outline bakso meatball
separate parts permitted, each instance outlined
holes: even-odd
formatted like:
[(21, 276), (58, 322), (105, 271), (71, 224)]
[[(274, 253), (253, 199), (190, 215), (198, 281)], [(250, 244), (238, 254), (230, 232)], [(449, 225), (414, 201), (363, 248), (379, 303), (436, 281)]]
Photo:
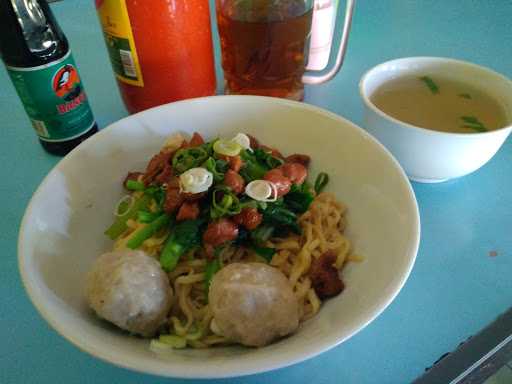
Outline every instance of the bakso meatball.
[(297, 329), (299, 321), (299, 309), (297, 299), (288, 280), (282, 272), (275, 268), (262, 263), (233, 263), (220, 270), (212, 279), (209, 294), (209, 302), (214, 316), (211, 328), (217, 333), (226, 337), (232, 341), (249, 346), (263, 346), (270, 343), (275, 339), (292, 333)]
[(97, 259), (87, 278), (87, 299), (90, 306), (99, 316), (132, 333), (148, 337), (152, 336), (163, 323), (171, 306), (172, 298), (172, 290), (167, 276), (161, 268), (157, 260), (149, 256), (144, 251), (117, 251), (103, 254)]

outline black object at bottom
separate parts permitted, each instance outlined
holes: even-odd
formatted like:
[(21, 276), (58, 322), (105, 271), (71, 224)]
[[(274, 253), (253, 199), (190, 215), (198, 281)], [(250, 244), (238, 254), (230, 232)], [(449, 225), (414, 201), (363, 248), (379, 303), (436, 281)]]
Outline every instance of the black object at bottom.
[(40, 140), (42, 147), (48, 152), (54, 155), (60, 156), (64, 156), (82, 142), (97, 132), (98, 132), (98, 128), (96, 122), (93, 127), (82, 135), (68, 141), (60, 142), (51, 142)]
[(495, 321), (460, 345), (455, 351), (445, 355), (432, 366), (428, 370), (425, 374), (414, 381), (413, 384), (482, 384), (512, 359), (512, 307), (507, 311), (498, 317)]

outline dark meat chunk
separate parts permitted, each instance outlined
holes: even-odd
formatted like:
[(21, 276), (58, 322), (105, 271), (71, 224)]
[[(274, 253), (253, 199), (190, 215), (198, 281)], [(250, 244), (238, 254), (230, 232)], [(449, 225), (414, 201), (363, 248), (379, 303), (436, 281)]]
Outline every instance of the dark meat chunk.
[(251, 149), (254, 149), (259, 148), (260, 145), (259, 142), (254, 136), (247, 134), (247, 137), (248, 135), (250, 141), (250, 145)]
[(294, 154), (285, 158), (285, 162), (288, 163), (297, 163), (301, 164), (305, 167), (307, 168), (309, 166), (310, 162), (310, 158), (308, 155), (300, 154)]
[(285, 177), (286, 177), (294, 184), (300, 185), (306, 180), (308, 172), (305, 166), (299, 163), (286, 163), (281, 166), (277, 169), (280, 169)]
[(228, 162), (230, 169), (235, 172), (238, 173), (242, 167), (243, 163), (241, 157), (239, 156), (231, 156), (230, 158), (229, 156)]
[(171, 162), (175, 151), (162, 151), (152, 157), (152, 159), (149, 162), (144, 175), (143, 180), (146, 185), (148, 185), (154, 182), (161, 184), (168, 182), (172, 175), (172, 167)]
[(240, 156), (232, 156), (220, 155), (219, 158), (227, 162), (230, 169), (233, 171), (238, 173), (242, 167), (243, 166), (243, 162)]
[(202, 137), (199, 133), (195, 132), (194, 133), (189, 143), (188, 144), (189, 147), (196, 147), (201, 145), (205, 143), (204, 139)]
[(285, 177), (281, 169), (276, 168), (270, 170), (264, 175), (264, 179), (273, 183), (276, 188), (277, 192), (277, 196), (280, 197), (286, 194), (290, 191), (291, 185), (292, 184), (289, 178)]
[(203, 234), (203, 242), (211, 245), (215, 247), (225, 243), (226, 242), (234, 240), (238, 235), (238, 228), (236, 224), (232, 221), (226, 218), (222, 218), (218, 220), (210, 223), (209, 224), (206, 230)]
[(180, 193), (179, 188), (170, 188), (168, 187), (166, 192), (166, 196), (164, 206), (164, 210), (166, 213), (171, 214), (177, 210), (183, 203), (185, 201), (184, 197), (182, 193)]
[(256, 208), (251, 208), (247, 207), (243, 208), (241, 212), (233, 217), (233, 221), (237, 224), (243, 226), (249, 230), (253, 230), (261, 224), (263, 216)]
[(186, 201), (197, 201), (206, 196), (207, 192), (195, 193), (196, 194), (180, 192), (179, 178), (176, 176), (172, 176), (167, 184), (166, 197), (164, 205), (164, 211), (169, 214), (174, 212)]
[(192, 220), (196, 219), (199, 215), (200, 211), (199, 210), (199, 206), (197, 202), (191, 202), (185, 201), (181, 206), (176, 217), (176, 220), (179, 221), (188, 220)]
[(243, 178), (237, 173), (230, 169), (225, 173), (224, 180), (224, 184), (230, 188), (233, 192), (233, 193), (237, 195), (243, 192), (244, 191), (245, 183)]
[(312, 261), (309, 273), (313, 288), (320, 299), (324, 299), (338, 295), (344, 289), (344, 285), (339, 277), (338, 270), (333, 265), (336, 260), (337, 254), (333, 251), (327, 251), (318, 258)]

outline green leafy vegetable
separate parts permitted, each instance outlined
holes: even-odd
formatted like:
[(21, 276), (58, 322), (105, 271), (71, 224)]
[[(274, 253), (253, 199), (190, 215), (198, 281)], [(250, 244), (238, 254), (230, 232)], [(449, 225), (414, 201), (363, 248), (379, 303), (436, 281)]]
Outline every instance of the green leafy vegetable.
[(262, 257), (268, 262), (270, 263), (273, 257), (276, 252), (276, 248), (266, 247), (260, 247), (254, 245), (250, 248), (254, 250), (256, 254)]
[(128, 190), (137, 191), (143, 191), (145, 188), (145, 186), (143, 182), (132, 180), (127, 180), (126, 183), (126, 187)]
[(189, 148), (185, 148), (179, 149), (176, 153), (173, 158), (172, 163), (173, 168), (178, 175), (192, 168), (198, 167), (205, 162), (209, 155), (203, 144), (202, 146)]
[(244, 179), (247, 183), (257, 179), (262, 179), (267, 171), (270, 169), (266, 161), (261, 160), (256, 157), (255, 153), (252, 153), (247, 150), (243, 150), (240, 155), (242, 159), (244, 164), (239, 173)]
[(210, 209), (210, 216), (212, 219), (216, 219), (226, 215), (230, 216), (235, 215), (241, 212), (241, 207), (240, 202), (238, 198), (228, 187), (224, 186), (219, 186), (214, 189), (212, 196), (212, 203)]
[(468, 93), (461, 93), (457, 95), (459, 96), (459, 97), (467, 99), (472, 99), (471, 95)]
[(270, 224), (281, 231), (290, 230), (298, 234), (302, 233), (297, 222), (297, 215), (293, 212), (286, 208), (280, 204), (273, 203), (268, 205), (267, 209), (263, 213), (263, 220), (266, 224)]
[(135, 249), (141, 246), (144, 241), (154, 235), (156, 232), (169, 223), (171, 217), (164, 213), (150, 223), (145, 226), (137, 230), (137, 231), (127, 242), (126, 246), (131, 249)]
[(135, 219), (139, 211), (147, 208), (151, 200), (151, 196), (145, 195), (135, 201), (131, 207), (122, 215), (117, 217), (113, 224), (104, 232), (109, 238), (113, 240), (117, 239), (120, 235), (126, 231), (127, 227), (127, 221), (131, 219)]
[(206, 295), (208, 295), (209, 289), (213, 276), (219, 271), (221, 267), (221, 263), (219, 259), (215, 258), (216, 259), (210, 260), (208, 261), (205, 270), (205, 287)]
[(186, 220), (176, 225), (173, 229), (165, 244), (160, 258), (160, 262), (163, 269), (168, 272), (174, 270), (181, 256), (194, 247), (200, 245), (201, 239), (201, 235), (200, 228), (203, 223), (203, 220)]
[(319, 173), (315, 181), (314, 185), (314, 189), (316, 193), (316, 194), (320, 194), (329, 182), (329, 177), (327, 173), (323, 172)]
[(301, 185), (293, 184), (291, 188), (289, 193), (284, 196), (284, 203), (287, 208), (294, 212), (299, 214), (303, 213), (308, 209), (314, 198), (311, 186), (306, 181)]
[(461, 119), (465, 124), (461, 127), (472, 129), (478, 132), (484, 132), (488, 131), (488, 130), (483, 123), (478, 120), (479, 119), (474, 116), (462, 116)]
[(267, 207), (267, 203), (263, 201), (258, 201), (248, 197), (248, 196), (244, 195), (240, 197), (240, 205), (242, 209), (247, 207), (248, 208), (255, 208), (261, 211), (265, 210)]
[(267, 224), (261, 224), (254, 230), (250, 233), (251, 240), (256, 244), (262, 244), (266, 242), (272, 235), (274, 231), (275, 227), (273, 225)]
[(425, 83), (425, 84), (433, 94), (438, 94), (439, 92), (439, 88), (437, 84), (428, 76), (423, 76), (419, 78), (419, 79)]

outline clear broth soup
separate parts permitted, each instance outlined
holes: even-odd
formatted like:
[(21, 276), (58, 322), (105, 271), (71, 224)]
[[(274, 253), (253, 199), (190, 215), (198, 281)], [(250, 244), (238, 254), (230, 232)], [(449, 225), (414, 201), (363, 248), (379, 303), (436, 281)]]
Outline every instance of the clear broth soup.
[(371, 101), (382, 111), (392, 117), (415, 126), (443, 132), (468, 133), (484, 132), (505, 127), (508, 121), (506, 113), (502, 105), (493, 98), (480, 90), (467, 84), (449, 79), (426, 75), (403, 77), (391, 80), (377, 89), (371, 97)]

